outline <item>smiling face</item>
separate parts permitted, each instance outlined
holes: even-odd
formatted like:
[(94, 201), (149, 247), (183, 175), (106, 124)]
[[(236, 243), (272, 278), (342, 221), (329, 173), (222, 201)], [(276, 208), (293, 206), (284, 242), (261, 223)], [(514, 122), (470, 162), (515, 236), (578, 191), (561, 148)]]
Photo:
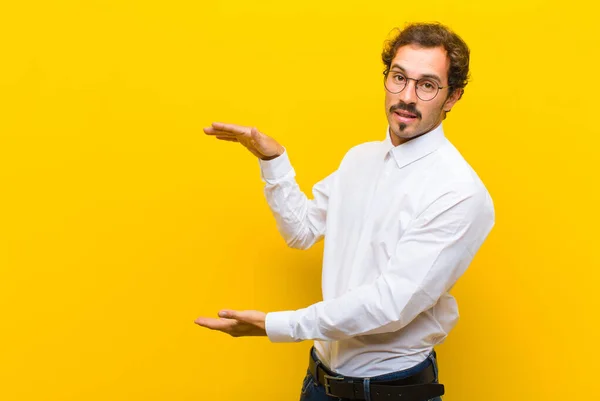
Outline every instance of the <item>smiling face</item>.
[[(386, 90), (385, 103), (386, 112), (391, 134), (392, 143), (396, 146), (431, 131), (442, 122), (445, 112), (449, 111), (460, 97), (462, 90), (456, 90), (448, 97), (449, 92), (448, 83), (448, 74), (450, 63), (446, 50), (442, 47), (425, 48), (414, 45), (406, 45), (399, 48), (390, 65), (390, 74), (401, 74), (409, 79), (404, 89), (399, 93), (395, 94)], [(418, 98), (415, 90), (416, 80), (426, 78), (442, 87), (436, 97), (428, 101), (424, 101)]]

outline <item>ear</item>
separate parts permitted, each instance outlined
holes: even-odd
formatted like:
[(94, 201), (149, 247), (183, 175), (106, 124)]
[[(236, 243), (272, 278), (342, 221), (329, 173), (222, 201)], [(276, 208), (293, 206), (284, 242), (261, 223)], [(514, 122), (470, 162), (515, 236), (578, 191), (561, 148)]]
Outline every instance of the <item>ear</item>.
[(462, 88), (456, 88), (448, 98), (444, 104), (443, 109), (445, 112), (449, 112), (455, 104), (462, 96), (464, 89)]

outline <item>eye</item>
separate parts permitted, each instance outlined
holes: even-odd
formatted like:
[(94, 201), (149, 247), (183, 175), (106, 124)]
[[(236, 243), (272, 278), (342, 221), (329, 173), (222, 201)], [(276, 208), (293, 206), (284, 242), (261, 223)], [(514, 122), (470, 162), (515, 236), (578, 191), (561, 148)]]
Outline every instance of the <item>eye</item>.
[(426, 80), (424, 81), (420, 81), (418, 86), (423, 90), (427, 91), (429, 92), (434, 91), (437, 89), (437, 85), (436, 83), (431, 81)]
[(403, 83), (404, 82), (406, 78), (401, 74), (394, 74), (393, 77), (394, 81), (399, 83)]

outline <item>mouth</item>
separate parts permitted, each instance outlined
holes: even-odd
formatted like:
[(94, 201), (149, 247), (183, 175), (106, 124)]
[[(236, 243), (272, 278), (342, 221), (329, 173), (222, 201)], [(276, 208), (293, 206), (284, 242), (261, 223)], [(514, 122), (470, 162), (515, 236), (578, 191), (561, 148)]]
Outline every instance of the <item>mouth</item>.
[(393, 113), (396, 120), (403, 123), (409, 123), (413, 122), (418, 119), (417, 115), (403, 110), (397, 110)]

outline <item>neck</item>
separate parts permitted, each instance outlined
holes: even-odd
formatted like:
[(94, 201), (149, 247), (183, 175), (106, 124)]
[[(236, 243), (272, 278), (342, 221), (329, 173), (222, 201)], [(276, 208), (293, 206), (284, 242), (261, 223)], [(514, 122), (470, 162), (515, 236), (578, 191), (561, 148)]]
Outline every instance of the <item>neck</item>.
[(430, 129), (424, 132), (409, 138), (404, 138), (399, 136), (395, 134), (390, 130), (390, 138), (392, 143), (395, 147), (403, 144), (415, 139), (428, 133), (436, 129), (441, 123), (441, 121), (440, 121)]

